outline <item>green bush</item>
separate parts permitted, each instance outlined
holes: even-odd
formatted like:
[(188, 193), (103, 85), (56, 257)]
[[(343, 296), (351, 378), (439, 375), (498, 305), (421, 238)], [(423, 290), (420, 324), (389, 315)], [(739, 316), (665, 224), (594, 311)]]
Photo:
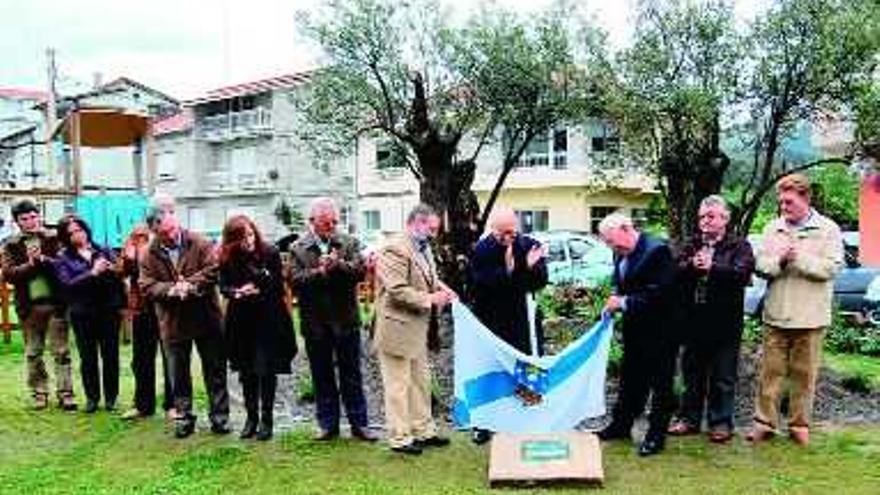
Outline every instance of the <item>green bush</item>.
[(824, 348), (829, 352), (859, 354), (869, 356), (880, 356), (880, 329), (869, 326), (860, 326), (850, 323), (840, 312), (835, 310), (831, 325), (828, 329), (824, 341)]

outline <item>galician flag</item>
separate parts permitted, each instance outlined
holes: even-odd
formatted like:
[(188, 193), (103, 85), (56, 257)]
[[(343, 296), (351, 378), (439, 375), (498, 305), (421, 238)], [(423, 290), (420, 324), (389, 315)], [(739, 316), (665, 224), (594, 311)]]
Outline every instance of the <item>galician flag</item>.
[[(586, 418), (605, 415), (605, 382), (608, 354), (613, 328), (612, 320), (606, 316), (557, 355), (539, 357), (526, 355), (501, 340), (481, 323), (464, 304), (456, 302), (452, 307), (455, 329), (454, 356), (454, 405), (453, 414), (456, 425), (461, 428), (482, 428), (498, 432), (523, 433), (539, 433), (571, 430)], [(534, 313), (533, 304), (530, 300), (530, 314)]]

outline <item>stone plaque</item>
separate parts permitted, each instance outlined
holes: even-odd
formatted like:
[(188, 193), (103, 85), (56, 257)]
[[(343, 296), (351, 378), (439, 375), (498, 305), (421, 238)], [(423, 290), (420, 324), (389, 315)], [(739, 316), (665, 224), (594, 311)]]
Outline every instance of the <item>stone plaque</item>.
[(526, 484), (578, 483), (600, 485), (604, 477), (601, 458), (600, 442), (594, 434), (581, 432), (566, 432), (568, 433), (524, 434), (497, 433), (492, 437), (488, 478), (491, 486)]

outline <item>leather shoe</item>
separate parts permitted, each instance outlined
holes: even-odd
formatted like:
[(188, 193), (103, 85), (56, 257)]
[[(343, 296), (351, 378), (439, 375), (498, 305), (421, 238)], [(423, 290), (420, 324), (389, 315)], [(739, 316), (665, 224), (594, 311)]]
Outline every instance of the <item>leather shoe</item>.
[(314, 440), (323, 442), (330, 441), (335, 439), (339, 436), (339, 432), (336, 430), (325, 430), (321, 429), (314, 437)]
[(178, 421), (175, 426), (175, 430), (174, 434), (176, 438), (181, 439), (187, 438), (194, 433), (195, 429), (195, 423), (192, 421)]
[(49, 402), (47, 394), (42, 394), (38, 393), (34, 394), (32, 408), (35, 410), (44, 410), (48, 408)]
[(248, 418), (245, 423), (239, 435), (239, 439), (247, 439), (252, 438), (256, 434), (257, 430), (257, 420), (252, 418)]
[(422, 448), (414, 443), (405, 445), (396, 447), (391, 447), (391, 451), (403, 454), (410, 455), (419, 455), (423, 452)]
[(67, 411), (74, 411), (77, 409), (77, 405), (72, 394), (68, 393), (62, 395), (59, 399), (59, 406), (62, 410)]
[(105, 410), (109, 412), (114, 412), (117, 410), (116, 401), (114, 400), (105, 400)]
[(472, 435), (471, 439), (474, 444), (478, 445), (482, 445), (490, 441), (492, 437), (492, 432), (488, 430), (480, 429), (475, 429), (472, 431)]
[(219, 435), (224, 435), (228, 434), (232, 431), (227, 422), (223, 421), (224, 422), (216, 422), (212, 423), (211, 428), (212, 433)]
[(665, 447), (665, 438), (658, 436), (645, 437), (638, 450), (639, 456), (644, 457), (655, 455), (660, 453)]
[(612, 424), (596, 433), (598, 438), (603, 441), (628, 440), (632, 440), (631, 432), (627, 429)]
[(98, 405), (97, 401), (89, 400), (87, 400), (85, 407), (83, 411), (88, 414), (92, 414), (98, 411)]
[(351, 433), (352, 437), (365, 442), (375, 442), (378, 440), (378, 436), (377, 436), (368, 429), (363, 427), (351, 427)]
[(809, 445), (809, 429), (805, 427), (790, 427), (789, 435), (792, 440), (797, 444), (805, 447)]
[(424, 439), (415, 440), (414, 444), (421, 449), (433, 447), (443, 447), (447, 446), (451, 443), (449, 439), (445, 437), (435, 436)]
[(261, 441), (267, 441), (271, 439), (273, 435), (273, 423), (269, 421), (260, 421), (256, 434), (256, 440)]

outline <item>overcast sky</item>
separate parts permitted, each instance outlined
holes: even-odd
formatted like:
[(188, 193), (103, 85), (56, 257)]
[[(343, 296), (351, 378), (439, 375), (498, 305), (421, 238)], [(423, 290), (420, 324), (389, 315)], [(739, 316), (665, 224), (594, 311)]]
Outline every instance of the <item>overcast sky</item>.
[[(46, 88), (46, 46), (55, 47), (61, 77), (60, 88), (64, 93), (88, 89), (96, 72), (100, 72), (105, 81), (124, 75), (182, 99), (191, 98), (211, 88), (300, 70), (314, 64), (314, 56), (295, 35), (294, 12), (319, 5), (320, 0), (153, 0), (132, 2), (115, 0), (0, 0), (0, 87)], [(613, 44), (625, 44), (631, 31), (630, 12), (634, 0), (593, 0), (586, 8), (611, 35)], [(551, 0), (496, 0), (496, 3), (526, 12), (547, 6)], [(477, 0), (440, 0), (458, 16), (466, 16)], [(749, 17), (763, 0), (738, 0), (737, 15)]]

